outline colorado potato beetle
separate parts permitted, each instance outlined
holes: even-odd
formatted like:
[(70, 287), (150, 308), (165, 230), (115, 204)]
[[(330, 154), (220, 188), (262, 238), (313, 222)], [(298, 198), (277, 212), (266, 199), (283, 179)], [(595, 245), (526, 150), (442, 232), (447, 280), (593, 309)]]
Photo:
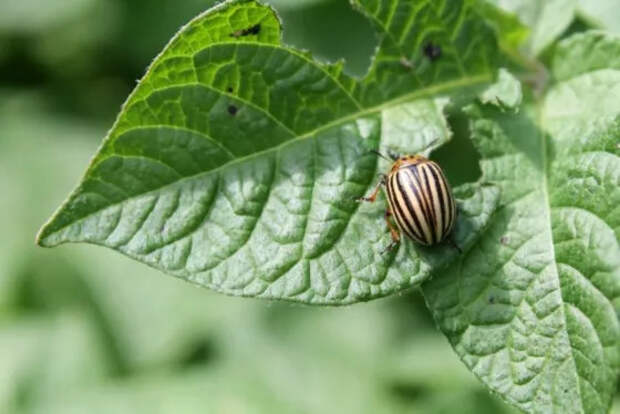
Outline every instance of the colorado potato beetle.
[[(392, 243), (388, 246), (388, 250), (400, 242), (400, 233), (404, 232), (409, 238), (425, 246), (430, 246), (442, 242), (450, 233), (454, 225), (456, 217), (456, 207), (452, 192), (443, 172), (438, 164), (420, 155), (397, 156), (390, 154), (393, 161), (392, 169), (386, 174), (382, 174), (381, 179), (371, 194), (357, 200), (362, 201), (374, 202), (382, 185), (385, 189), (388, 206), (385, 212), (385, 218), (392, 237)], [(393, 217), (398, 229), (389, 220)], [(384, 155), (376, 153), (386, 159)]]

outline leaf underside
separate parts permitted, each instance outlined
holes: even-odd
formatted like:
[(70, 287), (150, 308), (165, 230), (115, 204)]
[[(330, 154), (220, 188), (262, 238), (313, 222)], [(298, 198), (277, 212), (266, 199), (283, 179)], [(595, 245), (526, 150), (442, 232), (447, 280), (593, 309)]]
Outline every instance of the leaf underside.
[(614, 67), (620, 41), (597, 33), (585, 33), (570, 38), (558, 44), (553, 70), (558, 81), (538, 105), (524, 105), (518, 113), (507, 112), (495, 104), (475, 104), (469, 108), (473, 139), (483, 158), (482, 167), (484, 179), (501, 187), (500, 205), (487, 230), (467, 257), (460, 259), (423, 287), (427, 302), (440, 326), (465, 364), (488, 386), (508, 401), (528, 412), (607, 413), (614, 395), (620, 362), (620, 248), (618, 242), (620, 231), (620, 88), (620, 71)]
[[(381, 40), (371, 67), (362, 80), (344, 74), (342, 62), (331, 65), (318, 63), (310, 54), (281, 45), (281, 24), (273, 10), (254, 1), (238, 0), (224, 3), (199, 16), (182, 29), (155, 60), (124, 106), (116, 122), (76, 190), (41, 231), (37, 241), (45, 247), (70, 242), (85, 242), (106, 246), (170, 274), (227, 294), (291, 300), (314, 304), (343, 304), (380, 297), (418, 284), (457, 256), (456, 250), (446, 244), (428, 250), (406, 242), (389, 253), (381, 254), (390, 241), (382, 215), (385, 199), (369, 206), (354, 202), (376, 184), (378, 174), (389, 167), (368, 150), (386, 148), (409, 153), (425, 152), (446, 142), (450, 137), (443, 111), (451, 95), (492, 81), (499, 56), (492, 31), (477, 14), (474, 1), (357, 1), (352, 3), (375, 24)], [(484, 227), (498, 199), (498, 189), (474, 183), (456, 191), (460, 213), (454, 240), (466, 249)]]

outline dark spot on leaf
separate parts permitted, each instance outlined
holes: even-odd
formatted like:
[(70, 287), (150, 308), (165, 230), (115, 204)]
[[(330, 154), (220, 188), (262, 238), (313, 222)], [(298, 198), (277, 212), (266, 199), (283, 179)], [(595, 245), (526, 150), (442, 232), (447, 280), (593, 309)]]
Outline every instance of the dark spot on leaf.
[(440, 58), (442, 53), (441, 47), (438, 45), (433, 44), (432, 42), (428, 42), (423, 48), (424, 55), (432, 61), (434, 61)]
[(494, 296), (490, 296), (488, 299), (488, 301), (490, 304), (494, 304), (495, 302), (495, 298)]
[(508, 245), (508, 244), (510, 240), (508, 236), (502, 236), (500, 239), (500, 243), (504, 245)]
[(228, 92), (231, 93), (233, 92), (233, 89), (230, 85), (227, 89)]
[(230, 115), (235, 116), (237, 114), (238, 110), (238, 108), (237, 107), (233, 105), (229, 105), (228, 107), (228, 111)]
[(398, 381), (400, 382), (395, 382), (389, 385), (389, 389), (390, 393), (400, 400), (405, 401), (411, 402), (422, 399), (429, 394), (429, 390), (424, 384), (402, 382)]
[(202, 364), (206, 363), (212, 360), (215, 353), (215, 348), (212, 342), (206, 339), (203, 339), (193, 344), (186, 350), (185, 354), (181, 356), (180, 361), (181, 365), (185, 367), (190, 367), (195, 365)]
[(255, 25), (245, 29), (238, 30), (230, 34), (231, 37), (235, 37), (235, 38), (248, 36), (251, 35), (257, 35), (259, 34), (261, 29), (261, 25), (259, 23)]

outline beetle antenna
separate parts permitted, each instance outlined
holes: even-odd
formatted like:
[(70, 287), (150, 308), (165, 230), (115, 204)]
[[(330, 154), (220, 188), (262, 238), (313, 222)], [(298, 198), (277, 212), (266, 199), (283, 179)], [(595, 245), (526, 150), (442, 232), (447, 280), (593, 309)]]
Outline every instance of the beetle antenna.
[(401, 156), (397, 153), (389, 149), (388, 150), (388, 154), (390, 158), (394, 161), (398, 160), (400, 157)]
[(381, 157), (382, 158), (387, 160), (390, 161), (390, 159), (383, 154), (377, 150), (371, 150), (369, 151)]

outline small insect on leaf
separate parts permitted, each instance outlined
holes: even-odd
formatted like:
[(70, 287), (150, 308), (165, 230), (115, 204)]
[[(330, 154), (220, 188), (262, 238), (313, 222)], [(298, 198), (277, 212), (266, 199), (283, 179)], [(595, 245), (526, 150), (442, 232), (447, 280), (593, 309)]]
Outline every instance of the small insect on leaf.
[(233, 105), (229, 105), (228, 108), (228, 113), (233, 116), (237, 115), (238, 109), (237, 107)]
[(243, 37), (251, 35), (257, 35), (259, 34), (261, 29), (261, 24), (257, 24), (245, 29), (238, 30), (230, 34), (231, 37), (240, 38), (238, 37)]
[(431, 42), (429, 42), (424, 46), (423, 50), (424, 54), (429, 60), (434, 61), (440, 58), (442, 53), (442, 50), (440, 46), (436, 45)]

